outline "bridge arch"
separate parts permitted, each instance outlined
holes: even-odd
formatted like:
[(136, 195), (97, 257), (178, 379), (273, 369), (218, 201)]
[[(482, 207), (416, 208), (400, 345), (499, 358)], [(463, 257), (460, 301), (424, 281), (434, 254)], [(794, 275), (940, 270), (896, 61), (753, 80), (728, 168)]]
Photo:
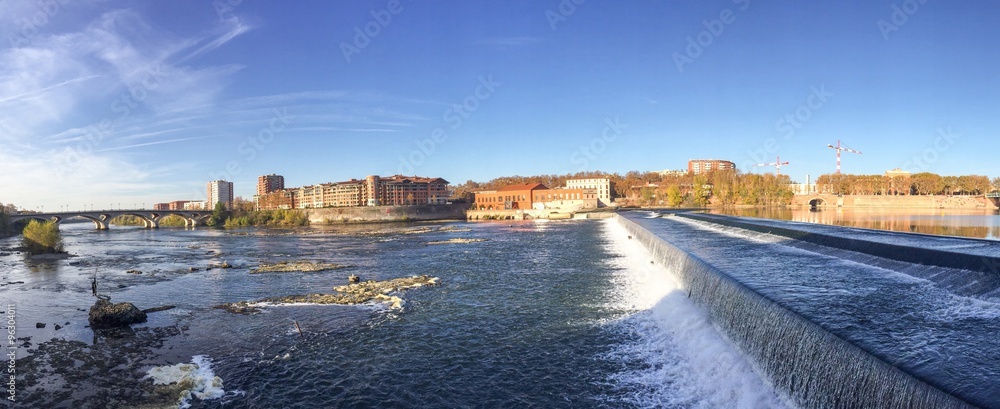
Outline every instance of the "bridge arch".
[[(143, 227), (147, 229), (152, 229), (159, 228), (158, 222), (159, 218), (158, 214), (154, 213), (150, 214), (146, 214), (137, 212), (124, 212), (126, 213), (121, 213), (114, 216), (112, 218), (116, 217), (125, 216), (132, 216), (140, 218), (143, 222)], [(110, 218), (108, 221), (110, 222)]]
[(100, 216), (95, 217), (95, 216), (88, 215), (84, 214), (79, 215), (75, 216), (89, 220), (93, 222), (97, 230), (108, 230), (108, 225), (106, 221), (101, 219)]
[(810, 206), (810, 207), (814, 209), (822, 206), (826, 206), (827, 204), (826, 200), (822, 198), (813, 198), (808, 202)]

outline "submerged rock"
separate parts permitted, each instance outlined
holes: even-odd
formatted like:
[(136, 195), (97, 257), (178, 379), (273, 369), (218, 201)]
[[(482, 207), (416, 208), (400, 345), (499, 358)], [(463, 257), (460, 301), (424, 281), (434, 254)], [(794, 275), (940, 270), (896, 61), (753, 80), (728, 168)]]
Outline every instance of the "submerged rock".
[(234, 314), (248, 315), (252, 315), (260, 312), (260, 307), (255, 305), (251, 305), (251, 303), (246, 301), (240, 301), (240, 302), (218, 305), (212, 308), (221, 309)]
[(146, 322), (147, 315), (132, 304), (128, 302), (113, 304), (107, 299), (100, 299), (90, 308), (89, 315), (89, 322), (92, 328), (99, 329), (113, 328), (127, 326), (132, 324)]
[(352, 305), (361, 304), (373, 300), (378, 300), (388, 303), (391, 308), (398, 309), (402, 307), (402, 299), (389, 293), (405, 289), (437, 284), (438, 278), (425, 275), (379, 281), (371, 280), (364, 282), (334, 287), (335, 294), (313, 294), (266, 298), (252, 303), (245, 301), (221, 305), (214, 307), (233, 313), (250, 315), (259, 312), (261, 307), (270, 304), (329, 304)]
[(250, 274), (280, 272), (316, 272), (346, 268), (350, 266), (327, 263), (297, 262), (287, 261), (275, 263), (263, 263), (257, 268), (251, 269)]
[(156, 307), (143, 310), (142, 311), (142, 312), (147, 314), (157, 312), (165, 311), (170, 310), (175, 308), (177, 307), (172, 305), (168, 305), (166, 306)]

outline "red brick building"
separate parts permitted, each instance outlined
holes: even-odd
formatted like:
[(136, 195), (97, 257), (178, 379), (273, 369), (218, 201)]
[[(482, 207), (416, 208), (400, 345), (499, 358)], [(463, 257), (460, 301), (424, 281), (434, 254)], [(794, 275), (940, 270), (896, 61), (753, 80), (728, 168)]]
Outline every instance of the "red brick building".
[(449, 182), (441, 178), (396, 175), (388, 177), (373, 176), (361, 180), (353, 179), (348, 181), (328, 183), (282, 190), (255, 196), (258, 209), (266, 210), (275, 209), (374, 206), (389, 206), (435, 204), (445, 204), (450, 195), (447, 187)]
[(550, 189), (541, 183), (533, 183), (535, 184), (511, 185), (507, 186), (495, 191), (482, 191), (474, 194), (474, 202), (477, 209), (484, 210), (513, 210), (518, 209), (525, 210), (532, 209), (533, 205), (537, 196), (541, 192), (546, 192)]
[(263, 195), (285, 189), (284, 177), (280, 175), (273, 174), (269, 175), (258, 176), (257, 195)]
[(688, 173), (695, 175), (706, 174), (713, 171), (724, 170), (735, 170), (736, 166), (734, 162), (725, 160), (709, 159), (698, 159), (696, 160), (689, 160), (688, 165)]
[(475, 208), (479, 210), (524, 210), (572, 206), (577, 206), (581, 208), (596, 208), (598, 204), (598, 189), (571, 189), (563, 188), (551, 189), (540, 183), (534, 184), (512, 185), (493, 191), (482, 191), (474, 193)]

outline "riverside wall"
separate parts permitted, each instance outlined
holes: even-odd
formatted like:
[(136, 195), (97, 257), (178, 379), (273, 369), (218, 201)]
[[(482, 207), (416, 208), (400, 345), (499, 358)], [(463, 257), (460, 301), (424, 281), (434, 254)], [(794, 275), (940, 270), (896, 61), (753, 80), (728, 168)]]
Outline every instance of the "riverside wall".
[(995, 202), (982, 196), (908, 196), (864, 195), (847, 195), (841, 196), (825, 194), (794, 196), (792, 206), (802, 206), (809, 207), (811, 201), (819, 199), (823, 206), (834, 207), (880, 208), (915, 208), (987, 210), (998, 208)]
[(470, 205), (465, 203), (457, 203), (455, 204), (429, 205), (401, 206), (341, 207), (303, 210), (308, 214), (310, 223), (317, 224), (340, 223), (387, 222), (444, 220), (466, 220), (466, 211)]
[(605, 219), (614, 217), (615, 212), (605, 211), (573, 212), (558, 210), (541, 210), (531, 209), (529, 210), (468, 210), (466, 213), (466, 220), (522, 220), (545, 219), (559, 220), (562, 219)]

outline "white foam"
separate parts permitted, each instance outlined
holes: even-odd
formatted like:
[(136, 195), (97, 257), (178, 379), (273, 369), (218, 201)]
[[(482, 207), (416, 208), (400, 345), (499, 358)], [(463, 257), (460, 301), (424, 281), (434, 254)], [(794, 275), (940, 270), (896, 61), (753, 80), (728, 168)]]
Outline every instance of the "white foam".
[(630, 340), (609, 356), (630, 367), (612, 379), (624, 390), (630, 391), (629, 404), (644, 407), (677, 407), (776, 408), (792, 406), (777, 394), (769, 383), (760, 377), (746, 358), (712, 326), (706, 312), (690, 300), (679, 284), (670, 273), (670, 266), (662, 266), (638, 240), (628, 240), (629, 233), (615, 219), (605, 221), (605, 234), (612, 252), (622, 256), (611, 261), (619, 270), (611, 286), (610, 308), (622, 310), (623, 318), (612, 324), (628, 335)]
[(192, 387), (185, 391), (178, 402), (178, 408), (187, 408), (191, 406), (190, 401), (192, 397), (202, 400), (209, 400), (222, 398), (227, 393), (223, 388), (223, 382), (221, 378), (215, 375), (211, 368), (212, 359), (199, 355), (192, 358), (192, 363), (155, 367), (149, 370), (143, 379), (152, 379), (154, 385), (171, 385), (191, 381)]

